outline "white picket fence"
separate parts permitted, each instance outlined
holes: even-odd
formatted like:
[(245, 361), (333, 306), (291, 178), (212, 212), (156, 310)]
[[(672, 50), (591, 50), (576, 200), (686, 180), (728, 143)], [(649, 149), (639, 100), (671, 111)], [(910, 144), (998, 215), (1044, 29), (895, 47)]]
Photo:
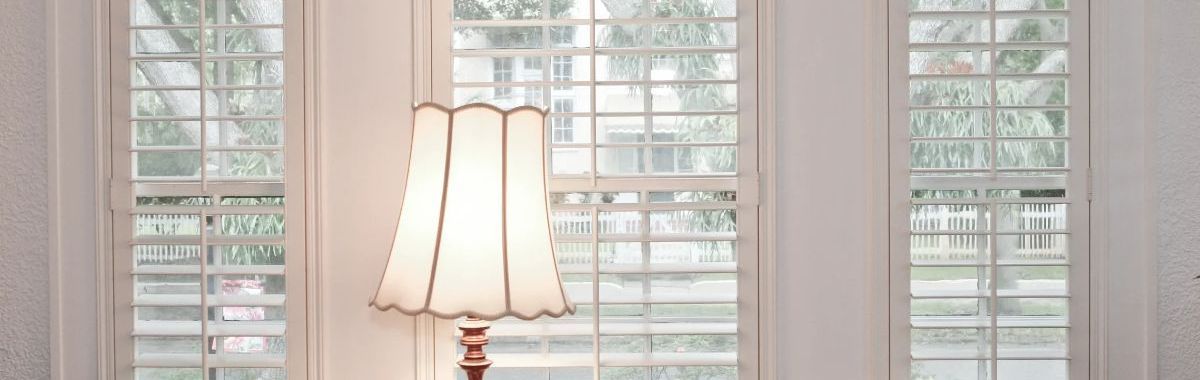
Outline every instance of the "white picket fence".
[[(936, 234), (936, 231), (988, 231), (988, 228), (980, 228), (980, 221), (986, 222), (987, 215), (982, 213), (975, 207), (949, 206), (922, 207), (910, 215), (911, 231), (930, 231), (935, 234), (915, 234), (911, 236), (911, 254), (913, 260), (969, 260), (979, 258), (980, 250), (988, 245), (986, 232), (980, 235), (962, 234)], [(1007, 209), (1000, 212), (997, 222), (999, 232), (1062, 230), (1066, 228), (1066, 206), (1062, 204), (1015, 204), (999, 206)], [(997, 242), (1005, 256), (1014, 259), (1043, 260), (1061, 260), (1066, 258), (1066, 234), (1052, 234), (1024, 233), (997, 235)]]

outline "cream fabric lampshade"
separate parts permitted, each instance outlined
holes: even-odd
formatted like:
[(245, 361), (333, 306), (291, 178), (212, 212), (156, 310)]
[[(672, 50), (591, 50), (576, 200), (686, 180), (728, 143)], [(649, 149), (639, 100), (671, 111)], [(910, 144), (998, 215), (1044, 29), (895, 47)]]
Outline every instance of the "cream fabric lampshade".
[(562, 287), (556, 264), (549, 223), (545, 169), (544, 131), (545, 113), (534, 107), (520, 107), (507, 112), (486, 104), (471, 104), (451, 110), (428, 102), (415, 107), (411, 153), (402, 208), (386, 270), (371, 305), (381, 310), (393, 308), (409, 315), (429, 313), (442, 318), (473, 316), (488, 320), (511, 316), (529, 320), (545, 315), (557, 317), (575, 310)]

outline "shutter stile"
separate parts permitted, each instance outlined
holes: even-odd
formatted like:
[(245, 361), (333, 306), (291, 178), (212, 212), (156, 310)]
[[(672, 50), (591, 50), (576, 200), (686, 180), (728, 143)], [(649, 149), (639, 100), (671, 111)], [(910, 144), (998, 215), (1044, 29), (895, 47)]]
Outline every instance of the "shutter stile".
[(304, 358), (303, 319), (303, 296), (295, 300), (287, 294), (303, 287), (303, 243), (284, 228), (303, 234), (303, 198), (293, 199), (303, 178), (303, 167), (284, 167), (303, 160), (302, 106), (296, 59), (301, 56), (290, 51), (300, 39), (294, 26), (298, 0), (125, 0), (112, 3), (114, 37), (113, 50), (113, 92), (129, 94), (113, 100), (113, 156), (114, 250), (117, 332), (128, 332), (128, 338), (117, 337), (118, 379), (304, 379), (305, 373), (288, 373), (287, 368), (304, 368), (288, 358)]
[(909, 276), (908, 288), (910, 372), (913, 378), (1011, 379), (1015, 378), (1078, 379), (1087, 378), (1087, 211), (1081, 179), (1088, 157), (1086, 54), (1087, 2), (1082, 0), (1027, 2), (1007, 0), (946, 1), (922, 0), (908, 4), (908, 117), (897, 125), (909, 133), (908, 147), (894, 147), (910, 154), (910, 208), (907, 228)]

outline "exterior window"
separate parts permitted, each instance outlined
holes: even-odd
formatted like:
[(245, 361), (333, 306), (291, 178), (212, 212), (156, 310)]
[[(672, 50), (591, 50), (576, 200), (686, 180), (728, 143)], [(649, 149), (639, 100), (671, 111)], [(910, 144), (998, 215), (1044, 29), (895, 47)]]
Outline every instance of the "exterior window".
[[(513, 58), (509, 57), (499, 57), (497, 58), (493, 58), (493, 81), (503, 83), (513, 81)], [(498, 87), (494, 89), (494, 98), (506, 98), (512, 96), (514, 90), (510, 87)]]
[(891, 284), (899, 291), (893, 309), (908, 312), (894, 317), (907, 319), (907, 356), (898, 358), (915, 379), (1088, 379), (1088, 171), (1087, 1), (1027, 1), (989, 0), (955, 1), (915, 0), (907, 3), (907, 42), (906, 75), (893, 82), (908, 92), (892, 94), (907, 99), (907, 107), (893, 112), (894, 130), (905, 131), (910, 139), (892, 150), (908, 156), (892, 158), (907, 163), (899, 177), (909, 179), (892, 201), (909, 204), (907, 221), (893, 218), (893, 229), (908, 245), (894, 248), (908, 281)]
[[(434, 61), (451, 63), (434, 65), (434, 100), (458, 105), (484, 101), (506, 109), (525, 104), (549, 108), (547, 132), (553, 231), (565, 287), (580, 309), (574, 316), (533, 321), (501, 320), (493, 323), (489, 356), (495, 363), (487, 377), (497, 379), (757, 379), (757, 203), (757, 121), (753, 98), (756, 90), (753, 71), (739, 73), (738, 67), (754, 68), (757, 51), (751, 36), (755, 35), (755, 2), (731, 0), (526, 1), (514, 3), (473, 0), (436, 1), (433, 14), (453, 14), (434, 35), (435, 54)], [(493, 62), (503, 58), (547, 63), (539, 73), (529, 70), (518, 77), (480, 74), (481, 69), (500, 70)], [(508, 88), (525, 96), (499, 97), (499, 88)]]
[(305, 379), (305, 293), (303, 127), (301, 1), (161, 0), (115, 0), (111, 2), (112, 107), (111, 111), (112, 209), (115, 347), (116, 379)]

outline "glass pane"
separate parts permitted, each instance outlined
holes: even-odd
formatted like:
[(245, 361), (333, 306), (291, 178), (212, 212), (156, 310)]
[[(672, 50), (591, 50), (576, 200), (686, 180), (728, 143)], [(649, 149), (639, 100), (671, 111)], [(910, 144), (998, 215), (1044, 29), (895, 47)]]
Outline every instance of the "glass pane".
[(736, 147), (656, 147), (652, 149), (653, 173), (681, 174), (686, 173), (711, 174), (733, 174), (736, 170)]
[(502, 20), (533, 19), (542, 18), (543, 1), (522, 1), (492, 0), (472, 0), (468, 1), (454, 1), (453, 18), (457, 20)]
[(280, 116), (283, 112), (283, 95), (281, 90), (219, 90), (211, 92), (217, 98), (216, 106), (207, 109), (209, 115), (232, 116)]
[(1010, 19), (1001, 19), (996, 20), (997, 36), (997, 42), (1061, 42), (1067, 40), (1067, 23), (1065, 18)]
[(638, 25), (607, 25), (598, 25), (596, 31), (596, 47), (601, 48), (621, 48), (644, 47), (647, 45), (647, 33), (650, 33), (648, 26)]
[(730, 85), (704, 84), (702, 85), (685, 85), (653, 86), (651, 90), (653, 97), (653, 110), (660, 112), (673, 112), (677, 111), (694, 112), (736, 111), (737, 101), (737, 85), (729, 84)]
[(997, 80), (997, 105), (1002, 106), (1059, 106), (1067, 104), (1067, 81), (1063, 79), (1054, 79), (1050, 80)]
[(999, 360), (997, 364), (997, 378), (1006, 380), (1010, 379), (1014, 380), (1027, 379), (1052, 380), (1066, 380), (1069, 378), (1068, 373), (1068, 360)]
[(988, 111), (982, 110), (915, 110), (910, 112), (910, 132), (912, 137), (938, 138), (951, 137), (987, 137), (990, 133), (990, 122), (991, 118)]
[(988, 211), (986, 206), (974, 205), (913, 205), (911, 211), (911, 223), (910, 227), (913, 232), (954, 231), (985, 231), (990, 228)]
[(972, 51), (911, 51), (909, 64), (910, 74), (939, 74), (944, 75), (967, 74), (984, 74), (990, 72), (990, 51), (982, 50)]
[(280, 120), (250, 120), (246, 121), (232, 121), (208, 122), (208, 142), (210, 149), (226, 147), (274, 146), (283, 144), (284, 125)]
[(207, 166), (208, 175), (214, 177), (283, 177), (284, 166), (282, 152), (274, 151), (223, 151), (208, 153)]
[(686, 24), (662, 24), (654, 26), (653, 47), (700, 47), (733, 46), (737, 43), (736, 24), (732, 23), (690, 23)]
[(735, 243), (730, 241), (707, 241), (703, 242), (649, 242), (651, 263), (663, 263), (668, 264), (689, 263), (732, 263), (736, 261)]
[(984, 80), (960, 79), (931, 79), (927, 80), (911, 80), (910, 85), (910, 106), (983, 106), (991, 103), (990, 85)]
[(652, 352), (671, 353), (737, 353), (737, 335), (657, 335), (652, 337)]
[(651, 379), (658, 380), (694, 379), (721, 380), (737, 380), (737, 367), (727, 366), (689, 366), (687, 367), (653, 367), (650, 369), (651, 373)]
[(452, 45), (453, 49), (465, 50), (480, 49), (528, 49), (544, 47), (543, 37), (544, 29), (540, 27), (516, 26), (480, 26), (464, 27), (454, 27), (454, 33)]
[(910, 289), (914, 293), (940, 295), (944, 294), (951, 295), (974, 294), (978, 291), (987, 291), (989, 287), (991, 269), (984, 267), (911, 267)]
[(645, 172), (645, 149), (639, 148), (596, 148), (597, 166), (598, 173), (602, 175), (630, 175), (641, 174)]
[(1065, 263), (1068, 258), (1068, 248), (1069, 235), (1065, 234), (1005, 234), (996, 236), (999, 258), (1002, 262), (1019, 264), (1025, 262), (1044, 262), (1048, 261)]
[[(655, 142), (700, 142), (713, 143), (726, 142), (731, 143), (736, 142), (737, 132), (737, 117), (733, 115), (702, 115), (692, 116), (653, 117), (653, 138)], [(728, 157), (732, 160), (737, 157)]]
[(1005, 141), (1001, 140), (997, 145), (997, 167), (1002, 168), (1067, 168), (1067, 141)]
[[(941, 235), (921, 234), (910, 236), (910, 252), (913, 263), (926, 265), (933, 264), (988, 264), (990, 255), (988, 235), (969, 235), (957, 234)], [(913, 222), (925, 225), (948, 222), (941, 220), (921, 220)]]
[(997, 115), (997, 132), (999, 136), (1010, 137), (1064, 137), (1068, 134), (1066, 110), (998, 110)]
[(597, 112), (642, 112), (646, 110), (646, 106), (644, 98), (645, 91), (645, 87), (639, 86), (627, 86), (623, 85), (615, 86), (606, 86), (600, 85), (595, 88), (596, 94)]
[(197, 24), (199, 19), (198, 0), (135, 0), (133, 4), (133, 15), (131, 25), (180, 25)]
[(646, 117), (596, 117), (597, 143), (638, 143), (645, 142), (646, 138), (645, 123)]
[[(165, 29), (133, 30), (133, 53), (138, 54), (183, 54), (200, 52), (199, 29)], [(211, 30), (205, 34), (210, 37), (206, 44), (213, 42)]]
[(209, 378), (215, 378), (231, 380), (284, 380), (287, 378), (285, 369), (279, 368), (219, 368), (211, 370), (215, 373)]
[(192, 151), (190, 152), (133, 152), (134, 168), (136, 177), (198, 177), (200, 170), (200, 152)]
[(205, 76), (206, 83), (210, 85), (282, 85), (284, 72), (282, 60), (272, 59), (265, 60), (224, 60), (207, 62)]
[(198, 61), (133, 61), (134, 70), (131, 78), (133, 86), (199, 86)]
[(189, 121), (139, 121), (133, 122), (134, 146), (159, 146), (198, 147), (200, 132), (199, 122)]
[(555, 175), (576, 175), (591, 173), (591, 157), (590, 150), (586, 148), (553, 148), (550, 153), (551, 169), (551, 173)]
[(986, 329), (912, 329), (911, 334), (912, 355), (920, 357), (953, 358), (972, 358), (990, 355), (990, 332)]
[(736, 0), (675, 0), (673, 1), (650, 1), (655, 17), (732, 17), (736, 16)]
[(609, 0), (605, 1), (596, 1), (595, 18), (602, 19), (616, 18), (621, 19), (639, 17), (645, 15), (644, 0)]
[(689, 233), (735, 232), (735, 210), (677, 210), (675, 211), (651, 211), (649, 216), (650, 222), (650, 232), (658, 234)]
[(991, 157), (990, 144), (986, 141), (919, 141), (911, 143), (911, 167), (915, 169), (985, 169), (990, 167)]
[(999, 328), (997, 332), (998, 352), (1001, 358), (1006, 357), (1038, 357), (1065, 358), (1068, 339), (1068, 329), (1064, 328)]
[(1068, 55), (1066, 50), (1057, 49), (1055, 50), (1002, 50), (998, 52), (997, 61), (997, 73), (1002, 74), (1056, 73), (1066, 73)]
[(989, 0), (959, 0), (955, 1), (937, 0), (909, 0), (909, 9), (912, 11), (976, 11), (988, 9)]
[(203, 379), (203, 370), (199, 368), (135, 368), (135, 376), (136, 380), (199, 380)]
[(147, 116), (151, 117), (160, 116), (185, 116), (198, 117), (200, 112), (200, 92), (191, 90), (173, 90), (139, 91), (131, 91), (132, 99), (132, 115), (137, 116)]
[(987, 361), (967, 360), (913, 360), (911, 368), (911, 379), (916, 380), (991, 380), (991, 363)]
[(910, 313), (914, 321), (921, 320), (927, 320), (936, 321), (931, 319), (922, 317), (975, 317), (975, 319), (982, 321), (987, 321), (990, 316), (988, 311), (989, 307), (989, 301), (985, 299), (969, 298), (949, 298), (945, 299), (912, 299), (910, 302)]
[(988, 42), (990, 38), (990, 25), (988, 21), (983, 19), (957, 19), (953, 20), (931, 19), (916, 19), (910, 21), (909, 43), (969, 43)]
[(206, 12), (210, 23), (221, 24), (283, 24), (284, 12), (283, 0), (207, 0), (208, 8)]
[(627, 81), (644, 80), (645, 65), (643, 56), (615, 55), (600, 55), (596, 57), (597, 68), (596, 69), (598, 79), (608, 81)]
[(732, 80), (737, 78), (736, 65), (736, 54), (692, 54), (690, 55), (655, 55), (652, 60), (652, 80)]
[(1032, 2), (1024, 0), (996, 0), (997, 10), (1038, 10), (1042, 9), (1051, 10), (1057, 10), (1066, 9), (1069, 0), (1051, 0)]

